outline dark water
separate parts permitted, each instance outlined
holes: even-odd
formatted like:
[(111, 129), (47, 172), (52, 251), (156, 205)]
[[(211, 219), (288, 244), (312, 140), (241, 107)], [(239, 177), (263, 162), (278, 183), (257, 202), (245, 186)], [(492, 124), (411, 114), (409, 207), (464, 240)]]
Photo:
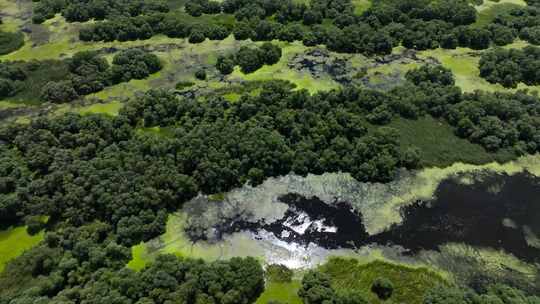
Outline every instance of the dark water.
[[(376, 242), (387, 242), (401, 245), (413, 252), (423, 249), (436, 249), (440, 245), (450, 242), (461, 242), (475, 246), (501, 249), (527, 261), (540, 261), (540, 249), (528, 245), (525, 237), (524, 226), (528, 226), (536, 235), (540, 235), (540, 179), (528, 174), (520, 174), (515, 176), (499, 175), (489, 176), (482, 182), (471, 185), (464, 185), (450, 179), (440, 184), (436, 192), (436, 200), (428, 205), (419, 202), (402, 210), (404, 220), (402, 224), (393, 226), (387, 231), (373, 237)], [(503, 223), (505, 219), (510, 219), (514, 223), (513, 228)]]
[[(272, 224), (258, 223), (252, 224), (241, 223), (235, 228), (256, 230), (261, 229), (273, 232), (277, 237), (286, 241), (307, 244), (311, 242), (327, 248), (352, 248), (374, 243), (384, 245), (399, 245), (405, 248), (406, 253), (413, 254), (423, 249), (437, 250), (440, 245), (451, 242), (465, 243), (474, 246), (501, 249), (524, 260), (532, 262), (540, 262), (540, 249), (528, 245), (523, 230), (527, 225), (536, 235), (540, 235), (540, 179), (525, 173), (511, 176), (505, 175), (486, 176), (483, 180), (472, 185), (465, 185), (454, 179), (447, 180), (440, 184), (436, 192), (436, 200), (429, 202), (418, 202), (402, 209), (403, 221), (400, 225), (394, 225), (384, 232), (371, 236), (367, 234), (360, 215), (356, 214), (346, 202), (337, 202), (331, 205), (326, 204), (317, 198), (307, 198), (294, 194), (285, 195), (279, 199), (290, 207), (283, 219)], [(300, 234), (289, 226), (301, 225), (307, 213), (311, 222), (320, 221), (325, 225), (335, 227), (336, 231), (325, 231), (312, 224)]]

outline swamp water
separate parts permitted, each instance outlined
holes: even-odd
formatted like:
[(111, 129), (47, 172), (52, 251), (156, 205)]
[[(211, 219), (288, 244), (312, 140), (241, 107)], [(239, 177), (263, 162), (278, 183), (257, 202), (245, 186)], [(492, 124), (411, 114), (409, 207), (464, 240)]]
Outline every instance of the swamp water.
[(181, 211), (171, 216), (164, 235), (144, 244), (143, 260), (151, 259), (154, 253), (172, 253), (209, 260), (226, 259), (235, 256), (254, 256), (269, 264), (278, 263), (293, 268), (310, 268), (324, 262), (330, 256), (350, 256), (366, 262), (380, 259), (417, 266), (426, 266), (463, 281), (472, 281), (478, 272), (490, 277), (513, 278), (535, 289), (540, 260), (540, 156), (528, 156), (506, 164), (493, 163), (481, 166), (458, 164), (445, 168), (431, 168), (413, 172), (403, 171), (393, 183), (359, 183), (348, 174), (334, 173), (303, 176), (290, 175), (269, 179), (259, 186), (245, 186), (219, 196), (200, 196), (185, 204)]

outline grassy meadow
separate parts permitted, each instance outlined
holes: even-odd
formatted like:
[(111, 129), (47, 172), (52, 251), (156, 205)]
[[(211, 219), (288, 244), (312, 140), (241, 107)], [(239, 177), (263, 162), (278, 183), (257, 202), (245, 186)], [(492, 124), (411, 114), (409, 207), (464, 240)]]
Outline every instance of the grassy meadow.
[(0, 271), (1, 273), (6, 265), (6, 263), (20, 255), (25, 251), (31, 248), (39, 243), (43, 238), (45, 232), (41, 232), (33, 236), (29, 235), (26, 230), (26, 227), (16, 227), (5, 230), (0, 232)]

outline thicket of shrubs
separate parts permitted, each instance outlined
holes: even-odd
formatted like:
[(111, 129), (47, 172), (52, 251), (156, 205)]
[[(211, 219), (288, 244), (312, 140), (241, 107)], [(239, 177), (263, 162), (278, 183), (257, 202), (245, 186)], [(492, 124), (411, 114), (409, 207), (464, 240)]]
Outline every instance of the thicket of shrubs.
[(511, 30), (514, 37), (520, 36), (518, 37), (533, 44), (540, 44), (540, 6), (525, 6), (527, 7), (516, 8), (506, 13), (497, 15), (493, 23)]
[(108, 86), (128, 81), (132, 79), (143, 79), (162, 69), (162, 64), (157, 56), (139, 49), (129, 49), (118, 52), (113, 59), (112, 66), (110, 66), (106, 59), (100, 56), (98, 52), (90, 51), (76, 53), (68, 62), (70, 74), (69, 80), (47, 83), (42, 89), (41, 96), (42, 100), (57, 103), (68, 102), (81, 96), (101, 91)]
[(201, 260), (181, 259), (174, 255), (158, 255), (152, 263), (139, 271), (135, 271), (124, 267), (131, 258), (131, 249), (116, 243), (107, 236), (112, 233), (110, 225), (99, 222), (95, 222), (78, 228), (71, 227), (47, 234), (43, 243), (24, 254), (8, 266), (0, 276), (0, 303), (121, 303), (158, 304), (175, 303), (198, 304), (202, 303), (243, 304), (254, 303), (264, 289), (264, 280), (262, 266), (253, 258), (234, 258), (230, 260), (208, 263)]
[[(81, 30), (80, 38), (85, 41), (101, 41), (147, 39), (153, 35), (162, 33), (171, 37), (188, 38), (191, 43), (198, 43), (208, 39), (220, 40), (232, 33), (237, 40), (269, 41), (275, 39), (286, 41), (301, 40), (307, 46), (323, 44), (333, 51), (354, 53), (375, 54), (389, 54), (393, 48), (401, 43), (406, 47), (421, 50), (441, 47), (445, 48), (468, 47), (475, 49), (487, 49), (491, 44), (504, 45), (512, 42), (518, 35), (532, 42), (536, 41), (538, 21), (531, 19), (527, 24), (515, 24), (514, 11), (496, 19), (493, 23), (481, 28), (472, 25), (476, 19), (476, 10), (466, 0), (438, 1), (417, 0), (397, 1), (378, 1), (369, 9), (361, 15), (355, 15), (353, 6), (350, 0), (315, 0), (309, 6), (289, 0), (269, 1), (260, 0), (254, 1), (228, 0), (221, 3), (211, 1), (202, 0), (188, 2), (185, 10), (194, 17), (188, 18), (176, 12), (147, 14), (135, 17), (120, 18), (91, 25)], [(232, 24), (220, 20), (221, 14), (234, 14), (236, 21)], [(537, 8), (527, 8), (518, 13), (537, 16)], [(204, 25), (197, 20), (202, 13), (214, 14), (205, 19)], [(332, 21), (323, 24), (324, 19)]]
[(63, 0), (34, 0), (33, 23), (41, 23), (46, 20), (53, 18), (55, 14), (60, 13), (65, 17), (68, 22), (84, 22), (93, 19), (99, 20), (110, 19), (114, 19), (120, 17), (130, 17), (157, 12), (168, 12), (169, 9), (165, 1), (155, 0)]
[(259, 69), (264, 65), (272, 65), (277, 63), (281, 59), (282, 53), (282, 49), (278, 46), (268, 42), (258, 47), (241, 47), (236, 54), (225, 56), (219, 56), (217, 60), (216, 67), (222, 74), (226, 75), (232, 73), (235, 65), (239, 65), (243, 73), (252, 73)]
[(515, 88), (520, 83), (524, 83), (528, 85), (536, 85), (540, 84), (540, 47), (528, 46), (522, 49), (496, 49), (483, 53), (479, 65), (480, 71), (480, 75), (491, 83), (498, 83), (510, 88)]
[(20, 48), (24, 45), (24, 36), (22, 32), (8, 32), (0, 31), (0, 55), (2, 55), (10, 53)]
[(26, 74), (21, 68), (9, 63), (4, 62), (0, 62), (0, 98), (12, 96), (16, 94), (19, 88), (19, 84), (27, 78)]

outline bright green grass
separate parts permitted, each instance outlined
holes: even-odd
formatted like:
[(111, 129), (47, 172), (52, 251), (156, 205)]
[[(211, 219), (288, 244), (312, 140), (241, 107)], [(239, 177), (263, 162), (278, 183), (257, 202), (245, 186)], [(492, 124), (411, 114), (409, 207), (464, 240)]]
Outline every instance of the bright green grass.
[(146, 247), (143, 242), (140, 244), (132, 247), (132, 259), (127, 265), (128, 268), (138, 271), (142, 269), (146, 266), (148, 260)]
[(370, 0), (352, 0), (352, 2), (355, 8), (355, 14), (361, 15), (359, 14), (361, 14), (367, 10), (372, 6), (372, 1)]
[(302, 304), (302, 300), (297, 294), (297, 293), (301, 286), (301, 282), (297, 280), (294, 280), (288, 283), (267, 282), (265, 287), (265, 291), (261, 295), (255, 303), (258, 304), (266, 304), (271, 300), (289, 304)]
[(428, 167), (435, 166), (439, 167), (451, 165), (456, 162), (461, 162), (475, 164), (482, 164), (492, 162), (496, 160), (500, 162), (507, 161), (516, 157), (515, 155), (507, 151), (501, 151), (495, 154), (489, 153), (480, 145), (471, 143), (466, 139), (459, 138), (453, 133), (453, 128), (444, 121), (437, 120), (429, 116), (413, 120), (398, 118), (394, 119), (389, 126), (398, 130), (400, 137), (400, 143), (403, 149), (413, 146), (418, 147), (421, 152), (421, 160), (422, 166)]
[(101, 104), (103, 103), (95, 104), (90, 106), (84, 107), (79, 109), (78, 112), (82, 114), (94, 114), (98, 113), (112, 115), (110, 116), (114, 116), (118, 115), (119, 110), (123, 107), (122, 103), (118, 101), (112, 101), (112, 102)]
[[(382, 303), (404, 303), (411, 304), (422, 303), (423, 296), (426, 291), (440, 284), (446, 284), (443, 278), (438, 274), (426, 268), (416, 268), (379, 261), (363, 264), (354, 259), (332, 258), (326, 263), (320, 269), (331, 276), (332, 282), (332, 286), (338, 291), (355, 290), (364, 294), (369, 303), (375, 304)], [(384, 277), (392, 281), (394, 288), (393, 294), (387, 302), (381, 301), (371, 290), (372, 283), (379, 277)]]
[(31, 248), (39, 243), (43, 238), (45, 232), (41, 232), (31, 237), (26, 231), (26, 227), (17, 227), (15, 228), (11, 228), (7, 230), (0, 231), (0, 272), (3, 270), (7, 262), (15, 258), (20, 255), (25, 251)]

